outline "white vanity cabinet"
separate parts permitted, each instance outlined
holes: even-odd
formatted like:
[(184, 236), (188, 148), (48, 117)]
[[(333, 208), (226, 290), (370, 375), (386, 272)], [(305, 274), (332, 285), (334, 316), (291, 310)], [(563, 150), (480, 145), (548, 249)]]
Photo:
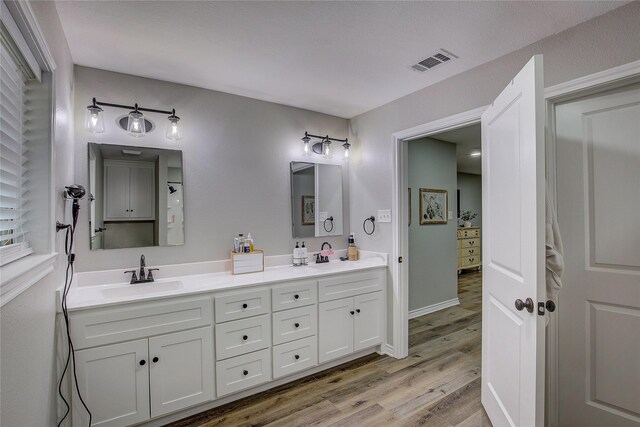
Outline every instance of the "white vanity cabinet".
[[(118, 307), (76, 312), (71, 313), (72, 338), (76, 347), (76, 362), (79, 388), (93, 415), (92, 426), (117, 427), (130, 425), (214, 399), (214, 371), (212, 313), (213, 302), (211, 297), (197, 297), (126, 305)], [(74, 410), (74, 425), (87, 425), (86, 414), (81, 410)]]
[(105, 195), (104, 212), (104, 220), (108, 221), (121, 220), (155, 220), (155, 168), (154, 163), (105, 160), (104, 171), (104, 191)]
[(379, 270), (366, 272), (346, 274), (319, 280), (319, 293), (320, 297), (319, 312), (319, 362), (324, 363), (366, 348), (381, 344), (384, 338), (386, 319), (386, 312), (383, 292), (385, 280), (384, 271)]

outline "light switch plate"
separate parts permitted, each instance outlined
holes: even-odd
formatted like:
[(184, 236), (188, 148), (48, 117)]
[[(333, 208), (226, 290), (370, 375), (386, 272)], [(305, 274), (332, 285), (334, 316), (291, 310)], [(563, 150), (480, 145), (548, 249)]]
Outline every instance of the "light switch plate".
[(448, 211), (448, 218), (449, 220), (453, 220), (453, 213), (452, 211)]
[(378, 210), (377, 221), (380, 223), (390, 223), (391, 221), (391, 212), (390, 208), (385, 210)]
[(318, 212), (319, 217), (319, 221), (323, 221), (327, 219), (328, 217), (328, 212), (324, 211), (319, 211), (321, 212)]

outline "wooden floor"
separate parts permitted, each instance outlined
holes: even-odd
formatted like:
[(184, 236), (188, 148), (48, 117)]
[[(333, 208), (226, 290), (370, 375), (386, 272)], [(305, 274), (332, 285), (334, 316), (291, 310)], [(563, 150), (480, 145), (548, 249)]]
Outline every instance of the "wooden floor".
[(481, 338), (481, 273), (474, 272), (459, 276), (459, 291), (460, 305), (411, 320), (409, 331), (409, 357), (402, 360), (374, 354), (251, 397), (210, 410), (172, 424), (171, 427), (254, 426), (384, 426), (478, 427), (491, 425), (480, 404)]

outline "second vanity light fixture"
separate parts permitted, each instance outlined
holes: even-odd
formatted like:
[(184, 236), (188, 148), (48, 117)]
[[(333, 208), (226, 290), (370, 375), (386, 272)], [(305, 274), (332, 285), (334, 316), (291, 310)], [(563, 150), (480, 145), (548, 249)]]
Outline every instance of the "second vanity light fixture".
[[(331, 149), (332, 142), (343, 142), (342, 146), (344, 149), (344, 159), (348, 160), (350, 152), (350, 148), (351, 144), (348, 143), (348, 138), (342, 139), (331, 138), (328, 135), (324, 136), (315, 135), (305, 132), (305, 136), (301, 139), (303, 142), (303, 153), (305, 156), (309, 156), (313, 153), (319, 154), (328, 159), (333, 157), (333, 152)], [(312, 138), (318, 140), (312, 145)]]
[(151, 112), (164, 114), (168, 114), (168, 122), (166, 128), (166, 138), (170, 140), (182, 140), (182, 129), (179, 123), (180, 119), (175, 113), (175, 109), (170, 110), (164, 110), (140, 107), (137, 103), (133, 106), (103, 102), (98, 101), (93, 97), (91, 105), (87, 106), (85, 118), (85, 128), (93, 133), (101, 133), (105, 131), (104, 124), (103, 110), (102, 106), (118, 108), (130, 110), (127, 123), (127, 133), (132, 136), (137, 137), (145, 136), (147, 129), (146, 121), (142, 112)]

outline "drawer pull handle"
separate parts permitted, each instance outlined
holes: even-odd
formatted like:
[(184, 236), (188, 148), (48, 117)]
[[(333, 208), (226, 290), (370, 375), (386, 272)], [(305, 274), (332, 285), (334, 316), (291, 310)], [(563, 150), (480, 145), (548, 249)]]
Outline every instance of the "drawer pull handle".
[(354, 311), (350, 311), (350, 313), (352, 316), (356, 313)]
[(247, 370), (243, 370), (243, 375), (246, 376), (247, 376), (249, 372)]
[(295, 328), (297, 328), (301, 325), (298, 323), (296, 323), (294, 324)]
[(159, 358), (157, 357), (155, 357), (151, 360), (155, 363), (157, 363), (159, 360)]
[(248, 336), (247, 335), (243, 335), (242, 339), (245, 341), (248, 340)]
[(300, 356), (296, 354), (295, 356), (294, 356), (297, 361), (300, 357)]
[(248, 308), (248, 304), (247, 303), (243, 303), (245, 304), (242, 304), (242, 308), (244, 309)]
[(297, 294), (296, 294), (294, 295), (294, 299), (297, 299), (295, 300), (299, 299), (299, 295)]
[(146, 363), (147, 362), (143, 359), (141, 360), (140, 360), (139, 364), (140, 366), (144, 366)]
[(360, 313), (361, 310), (360, 309), (356, 309), (356, 313)]

